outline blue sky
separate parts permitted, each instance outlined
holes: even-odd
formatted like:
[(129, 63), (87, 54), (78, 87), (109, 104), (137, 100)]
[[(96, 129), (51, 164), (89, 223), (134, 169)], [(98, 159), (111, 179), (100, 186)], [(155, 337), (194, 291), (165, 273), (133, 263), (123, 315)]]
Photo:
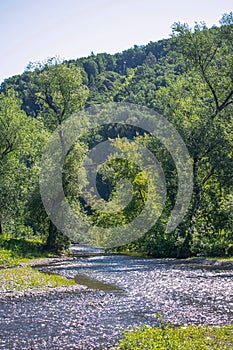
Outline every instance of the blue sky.
[(157, 0), (120, 0), (114, 1), (98, 0), (0, 0), (0, 34), (0, 81), (10, 76), (22, 73), (29, 62), (41, 60), (57, 55), (66, 59), (87, 56), (92, 52), (97, 53), (101, 52), (116, 53), (131, 47), (135, 44), (139, 45), (146, 44), (150, 41), (156, 41), (160, 39), (169, 37), (171, 30), (171, 25), (176, 21), (186, 22), (191, 25), (196, 21), (205, 21), (208, 26), (217, 25), (223, 13), (232, 11), (232, 0)]

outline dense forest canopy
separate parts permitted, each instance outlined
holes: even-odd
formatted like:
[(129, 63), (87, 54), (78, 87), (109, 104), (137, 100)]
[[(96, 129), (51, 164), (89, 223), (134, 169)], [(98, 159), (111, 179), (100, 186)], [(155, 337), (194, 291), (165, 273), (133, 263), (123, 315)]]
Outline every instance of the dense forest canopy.
[[(204, 23), (197, 24), (192, 28), (185, 24), (174, 23), (171, 38), (132, 48), (114, 55), (103, 53), (75, 60), (60, 61), (59, 58), (51, 58), (44, 62), (30, 63), (24, 73), (5, 80), (0, 87), (0, 234), (16, 237), (40, 237), (46, 244), (46, 249), (59, 250), (69, 245), (69, 239), (60, 232), (48, 217), (41, 201), (38, 183), (41, 157), (46, 143), (51, 133), (74, 113), (86, 107), (109, 102), (127, 102), (151, 108), (166, 117), (175, 127), (182, 137), (193, 160), (193, 194), (189, 209), (182, 223), (172, 233), (167, 233), (165, 229), (171, 210), (174, 205), (177, 191), (177, 174), (176, 167), (170, 155), (157, 140), (139, 132), (131, 135), (155, 154), (161, 165), (166, 176), (168, 194), (163, 212), (159, 220), (143, 237), (128, 245), (125, 249), (142, 251), (157, 257), (183, 257), (194, 255), (228, 256), (233, 254), (233, 179), (232, 175), (233, 139), (232, 121), (233, 109), (233, 13), (223, 15), (219, 27), (207, 28)], [(72, 150), (67, 156), (64, 167), (64, 185), (67, 198), (75, 210), (89, 217), (95, 224), (106, 226), (125, 224), (143, 205), (147, 198), (147, 182), (139, 168), (133, 170), (130, 162), (111, 159), (101, 170), (99, 177), (99, 189), (104, 199), (108, 200), (114, 195), (119, 178), (127, 174), (134, 186), (132, 205), (118, 215), (102, 215), (86, 206), (79, 197), (76, 175), (83, 154), (99, 140), (105, 140), (106, 129), (100, 127), (75, 144)], [(119, 129), (106, 131), (108, 135), (114, 135), (116, 147), (121, 151), (137, 152), (116, 137), (124, 132)]]

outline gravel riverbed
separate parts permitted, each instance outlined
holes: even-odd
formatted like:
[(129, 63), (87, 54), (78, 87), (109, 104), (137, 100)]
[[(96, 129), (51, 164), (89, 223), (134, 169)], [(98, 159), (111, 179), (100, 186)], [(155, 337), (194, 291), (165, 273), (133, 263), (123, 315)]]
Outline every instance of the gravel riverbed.
[(233, 272), (231, 268), (222, 270), (219, 266), (196, 267), (176, 262), (171, 259), (145, 259), (126, 256), (100, 254), (95, 256), (79, 258), (71, 260), (55, 262), (51, 265), (37, 267), (43, 271), (54, 273), (86, 283), (87, 287), (71, 290), (56, 290), (51, 293), (5, 298), (0, 296), (0, 349), (13, 350), (30, 349), (39, 350), (101, 349), (103, 345), (107, 349), (112, 347), (119, 338), (123, 329), (136, 327), (143, 324), (156, 325), (158, 321), (156, 316), (158, 312), (162, 315), (165, 321), (169, 321), (174, 324), (198, 324), (221, 325), (233, 323)]

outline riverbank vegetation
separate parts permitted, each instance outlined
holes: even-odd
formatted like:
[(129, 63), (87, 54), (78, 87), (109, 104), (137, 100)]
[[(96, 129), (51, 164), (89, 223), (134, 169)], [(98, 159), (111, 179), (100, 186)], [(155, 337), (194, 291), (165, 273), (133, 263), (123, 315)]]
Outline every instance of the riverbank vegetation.
[(43, 243), (39, 239), (35, 240), (22, 238), (6, 238), (0, 237), (0, 267), (9, 266), (15, 266), (21, 263), (28, 262), (32, 259), (39, 258), (48, 258), (54, 256), (49, 252), (45, 251)]
[[(150, 43), (144, 46), (138, 46), (114, 55), (104, 53), (78, 59), (61, 62), (57, 57), (41, 63), (30, 63), (23, 74), (9, 78), (0, 85), (0, 235), (11, 239), (8, 247), (2, 245), (1, 261), (5, 264), (11, 264), (15, 260), (28, 257), (21, 250), (14, 249), (14, 239), (38, 240), (37, 251), (31, 254), (40, 254), (47, 251), (58, 252), (69, 247), (70, 241), (54, 225), (43, 207), (38, 184), (41, 157), (51, 133), (74, 113), (86, 107), (108, 102), (127, 102), (148, 107), (165, 116), (175, 127), (182, 137), (193, 160), (193, 175), (194, 187), (192, 199), (184, 220), (173, 232), (167, 233), (165, 229), (171, 211), (175, 203), (178, 183), (178, 177), (176, 167), (170, 155), (156, 139), (144, 134), (138, 130), (131, 132), (131, 137), (147, 147), (157, 158), (163, 168), (167, 183), (167, 197), (162, 215), (155, 225), (141, 238), (119, 249), (140, 253), (155, 257), (174, 257), (183, 258), (193, 256), (229, 257), (233, 255), (233, 197), (232, 158), (233, 66), (233, 47), (232, 43), (233, 29), (233, 14), (229, 13), (221, 18), (219, 27), (208, 28), (203, 24), (196, 24), (193, 29), (179, 23), (174, 24), (172, 38)], [(116, 192), (116, 184), (127, 175), (133, 186), (134, 193), (131, 205), (119, 215), (100, 214), (90, 208), (80, 197), (80, 190), (77, 184), (77, 170), (84, 154), (99, 142), (115, 138), (115, 145), (123, 152), (136, 152), (127, 145), (116, 140), (118, 136), (124, 136), (124, 130), (117, 125), (109, 129), (105, 127), (95, 129), (92, 134), (87, 132), (74, 146), (66, 158), (63, 171), (63, 184), (67, 199), (74, 211), (80, 212), (101, 227), (124, 224), (136, 216), (146, 202), (148, 191), (146, 178), (141, 170), (128, 161), (112, 159), (103, 167), (97, 180), (102, 197), (109, 202)], [(54, 206), (58, 205), (55, 197)], [(31, 251), (28, 244), (26, 250)]]
[(30, 266), (21, 266), (26, 265), (33, 263), (34, 261), (38, 263), (42, 260), (48, 261), (48, 258), (54, 257), (54, 255), (44, 250), (44, 244), (39, 240), (15, 239), (16, 238), (3, 239), (1, 236), (0, 241), (0, 293), (13, 293), (31, 291), (42, 291), (61, 286), (67, 287), (68, 286), (75, 285), (75, 280), (68, 280), (56, 274), (46, 274), (31, 268)]
[(171, 326), (153, 327), (150, 328), (145, 326), (131, 332), (125, 332), (125, 336), (124, 339), (120, 340), (118, 344), (114, 349), (117, 350), (132, 350), (130, 349), (139, 350), (178, 350), (176, 349), (185, 350), (200, 350), (198, 349), (208, 350), (212, 349), (219, 350), (223, 349), (227, 350), (233, 348), (233, 325), (221, 327), (199, 326), (187, 326), (175, 327)]
[(27, 267), (21, 267), (2, 269), (0, 271), (0, 293), (14, 293), (21, 292), (25, 292), (30, 290), (31, 292), (47, 290), (53, 288), (63, 286), (65, 287), (75, 285), (75, 281), (72, 279), (67, 279), (59, 275), (55, 274), (49, 274), (41, 272), (30, 267), (26, 266)]

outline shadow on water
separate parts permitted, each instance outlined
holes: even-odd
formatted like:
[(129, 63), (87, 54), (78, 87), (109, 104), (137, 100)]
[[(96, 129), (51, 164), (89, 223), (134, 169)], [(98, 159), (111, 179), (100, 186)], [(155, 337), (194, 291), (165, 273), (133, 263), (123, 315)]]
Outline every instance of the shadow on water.
[(151, 326), (158, 324), (157, 313), (161, 314), (164, 320), (176, 325), (182, 324), (215, 325), (231, 324), (233, 317), (233, 292), (232, 288), (233, 270), (222, 271), (217, 265), (214, 270), (202, 265), (201, 269), (191, 264), (173, 259), (149, 259), (118, 255), (108, 254), (85, 247), (75, 247), (73, 258), (36, 268), (47, 273), (55, 273), (69, 279), (73, 279), (79, 284), (84, 285), (88, 288), (52, 293), (33, 296), (29, 295), (21, 298), (13, 298), (0, 301), (0, 349), (13, 350), (24, 350), (32, 348), (36, 350), (91, 350), (110, 349), (121, 335), (122, 330), (144, 325)]
[(84, 274), (78, 273), (74, 278), (75, 282), (79, 284), (87, 286), (88, 288), (101, 290), (106, 291), (113, 291), (115, 290), (122, 291), (122, 289), (115, 285), (106, 283), (100, 281), (89, 277)]

